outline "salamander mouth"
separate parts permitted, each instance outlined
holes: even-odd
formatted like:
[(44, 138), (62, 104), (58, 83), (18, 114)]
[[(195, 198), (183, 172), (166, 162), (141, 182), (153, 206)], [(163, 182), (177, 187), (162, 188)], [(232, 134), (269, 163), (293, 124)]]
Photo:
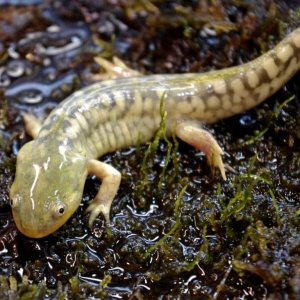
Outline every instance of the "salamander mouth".
[(38, 238), (42, 238), (47, 236), (51, 234), (57, 230), (60, 226), (61, 225), (55, 224), (51, 226), (44, 227), (40, 227), (35, 224), (35, 225), (28, 222), (27, 221), (25, 225), (23, 225), (22, 219), (21, 221), (18, 215), (18, 214), (13, 211), (13, 217), (17, 228), (19, 232), (28, 237), (37, 239)]

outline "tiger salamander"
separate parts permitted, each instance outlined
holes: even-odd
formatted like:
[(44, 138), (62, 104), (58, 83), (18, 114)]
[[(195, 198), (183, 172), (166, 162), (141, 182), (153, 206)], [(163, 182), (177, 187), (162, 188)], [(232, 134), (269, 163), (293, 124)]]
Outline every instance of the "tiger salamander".
[(161, 120), (160, 103), (163, 98), (167, 119), (167, 130), (169, 134), (173, 127), (177, 137), (205, 153), (211, 166), (220, 169), (222, 177), (226, 178), (221, 156), (223, 152), (212, 135), (201, 127), (201, 123), (212, 123), (253, 108), (274, 93), (296, 73), (300, 66), (300, 27), (281, 41), (274, 49), (246, 64), (221, 70), (197, 74), (155, 75), (109, 80), (94, 84), (76, 92), (61, 103), (50, 114), (41, 126), (27, 115), (24, 116), (27, 129), (34, 139), (22, 147), (17, 156), (16, 176), (10, 190), (10, 195), (14, 220), (19, 230), (28, 237), (40, 238), (51, 234), (64, 224), (76, 210), (81, 202), (85, 180), (88, 175), (96, 175), (102, 182), (99, 191), (87, 208), (90, 227), (101, 212), (109, 223), (109, 215), (112, 202), (118, 190), (121, 178), (120, 173), (113, 167), (96, 159), (106, 153), (138, 143), (149, 141), (158, 129)]

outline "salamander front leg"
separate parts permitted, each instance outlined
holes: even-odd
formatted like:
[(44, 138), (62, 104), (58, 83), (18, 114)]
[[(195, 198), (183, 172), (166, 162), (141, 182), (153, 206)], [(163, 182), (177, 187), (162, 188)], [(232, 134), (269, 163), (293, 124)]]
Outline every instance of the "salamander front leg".
[(105, 73), (94, 75), (94, 80), (105, 80), (118, 78), (129, 77), (133, 77), (142, 76), (143, 74), (135, 70), (128, 67), (123, 61), (116, 57), (113, 57), (113, 61), (111, 62), (103, 58), (99, 57), (95, 57), (95, 61), (105, 69)]
[(207, 157), (208, 162), (211, 166), (215, 168), (219, 168), (219, 169), (224, 180), (226, 180), (226, 177), (223, 163), (221, 155), (224, 153), (213, 136), (209, 132), (202, 128), (199, 122), (195, 121), (183, 121), (178, 123), (176, 127), (176, 135), (182, 140), (191, 145), (197, 149), (203, 151)]
[(25, 128), (28, 135), (35, 139), (37, 136), (40, 130), (42, 125), (40, 121), (34, 116), (30, 114), (26, 113), (24, 113), (22, 114), (25, 125)]
[(95, 197), (90, 203), (87, 209), (86, 208), (86, 213), (90, 213), (89, 222), (89, 227), (92, 227), (93, 223), (100, 213), (102, 213), (107, 223), (109, 223), (109, 217), (111, 205), (114, 198), (119, 188), (120, 183), (121, 179), (121, 175), (119, 171), (107, 164), (96, 160), (88, 160), (88, 175), (94, 175), (101, 179), (102, 181), (99, 191)]

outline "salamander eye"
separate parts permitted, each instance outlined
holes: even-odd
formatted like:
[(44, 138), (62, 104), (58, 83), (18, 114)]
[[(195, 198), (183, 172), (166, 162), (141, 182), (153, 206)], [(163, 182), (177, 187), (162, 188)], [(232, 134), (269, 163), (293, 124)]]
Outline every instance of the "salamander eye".
[(58, 217), (62, 216), (65, 212), (65, 205), (61, 203), (59, 203), (55, 205), (54, 209), (54, 213), (55, 217)]
[(60, 206), (58, 209), (58, 214), (62, 215), (63, 213), (64, 215), (64, 210), (65, 210), (64, 206)]

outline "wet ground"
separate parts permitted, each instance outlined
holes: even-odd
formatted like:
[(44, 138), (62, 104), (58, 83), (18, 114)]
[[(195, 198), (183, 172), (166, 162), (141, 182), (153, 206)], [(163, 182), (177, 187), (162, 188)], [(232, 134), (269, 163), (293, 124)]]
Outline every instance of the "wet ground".
[(37, 240), (27, 238), (16, 231), (11, 214), (9, 188), (14, 176), (16, 156), (20, 147), (30, 139), (25, 132), (20, 112), (28, 111), (42, 118), (70, 93), (100, 79), (103, 70), (93, 59), (98, 56), (110, 59), (114, 56), (119, 57), (131, 67), (145, 74), (199, 72), (224, 68), (251, 60), (273, 46), (291, 30), (300, 26), (296, 1), (222, 1), (120, 1), (0, 1), (0, 195), (0, 275), (0, 299), (56, 299), (65, 297), (76, 299), (99, 298), (162, 299), (183, 297), (197, 299), (298, 299), (300, 283), (300, 205), (300, 127), (299, 74), (277, 93), (256, 109), (209, 127), (225, 151), (224, 161), (228, 166), (228, 179), (225, 183), (218, 174), (212, 174), (203, 155), (179, 141), (162, 139), (158, 146), (140, 145), (107, 155), (100, 160), (110, 163), (123, 173), (121, 187), (112, 207), (111, 226), (106, 227), (100, 216), (91, 231), (83, 212), (101, 184), (94, 178), (87, 179), (82, 205), (65, 226), (51, 236)]

